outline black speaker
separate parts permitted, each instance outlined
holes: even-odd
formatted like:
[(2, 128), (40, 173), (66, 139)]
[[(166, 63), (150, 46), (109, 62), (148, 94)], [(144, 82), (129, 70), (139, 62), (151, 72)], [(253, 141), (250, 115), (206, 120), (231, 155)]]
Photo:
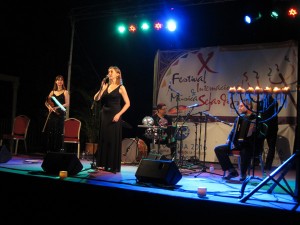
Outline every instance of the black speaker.
[(174, 185), (183, 177), (174, 161), (161, 160), (143, 159), (142, 159), (137, 170), (135, 175), (138, 181), (141, 182), (160, 184), (169, 185)]
[(166, 158), (167, 157), (161, 154), (153, 153), (149, 153), (147, 157), (147, 159), (160, 160), (169, 160)]
[(69, 176), (70, 175), (75, 175), (82, 170), (83, 166), (78, 158), (76, 154), (72, 153), (48, 152), (45, 156), (41, 166), (46, 173), (50, 174), (59, 175), (59, 171), (67, 171)]
[(12, 156), (11, 152), (8, 150), (7, 149), (5, 145), (2, 145), (0, 148), (1, 149), (0, 152), (0, 163), (5, 163), (9, 161), (10, 159), (11, 161)]

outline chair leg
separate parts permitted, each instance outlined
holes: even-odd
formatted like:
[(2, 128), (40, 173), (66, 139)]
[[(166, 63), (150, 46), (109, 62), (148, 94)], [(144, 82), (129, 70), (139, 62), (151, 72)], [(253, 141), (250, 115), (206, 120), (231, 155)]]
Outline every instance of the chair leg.
[(17, 138), (16, 140), (15, 151), (15, 155), (17, 155), (18, 145), (19, 140)]
[(80, 144), (78, 143), (77, 152), (77, 156), (79, 160), (80, 157)]

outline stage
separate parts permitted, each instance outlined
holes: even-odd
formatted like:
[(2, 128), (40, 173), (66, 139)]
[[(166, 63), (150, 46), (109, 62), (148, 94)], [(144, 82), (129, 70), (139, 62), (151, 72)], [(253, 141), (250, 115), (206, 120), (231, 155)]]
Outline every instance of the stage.
[[(92, 168), (93, 162), (91, 158), (75, 160), (76, 165), (70, 176), (60, 179), (59, 174), (52, 174), (44, 168), (46, 164), (51, 164), (50, 168), (55, 168), (55, 159), (45, 163), (45, 154), (31, 154), (13, 156), (9, 161), (0, 164), (2, 203), (2, 221), (5, 217), (5, 224), (14, 224), (18, 221), (27, 224), (53, 222), (78, 222), (82, 219), (87, 222), (110, 222), (123, 221), (127, 223), (140, 224), (152, 222), (191, 222), (202, 223), (207, 222), (212, 223), (227, 222), (233, 224), (254, 222), (258, 224), (265, 220), (270, 224), (297, 224), (300, 220), (300, 207), (297, 199), (277, 185), (270, 193), (270, 187), (275, 183), (272, 179), (248, 198), (244, 199), (265, 179), (270, 177), (270, 172), (262, 176), (259, 166), (254, 170), (254, 176), (261, 179), (251, 179), (246, 185), (242, 195), (241, 190), (243, 184), (238, 177), (228, 181), (222, 179), (223, 174), (218, 163), (214, 163), (214, 172), (209, 172), (208, 165), (204, 165), (200, 162), (196, 163), (188, 162), (174, 162), (166, 160), (143, 159), (138, 163), (123, 163), (120, 172), (116, 174)], [(141, 182), (136, 176), (137, 170), (143, 166), (145, 176), (149, 176), (147, 170), (156, 170), (155, 164), (164, 164), (168, 169), (166, 177), (160, 175), (160, 182), (153, 183), (149, 182)], [(285, 179), (293, 191), (295, 187), (296, 171), (291, 167), (280, 182), (286, 188)], [(199, 187), (205, 187), (207, 191), (205, 197), (199, 197), (197, 192)], [(168, 173), (175, 173), (175, 180), (167, 181)], [(150, 162), (151, 168), (145, 168), (145, 162)]]

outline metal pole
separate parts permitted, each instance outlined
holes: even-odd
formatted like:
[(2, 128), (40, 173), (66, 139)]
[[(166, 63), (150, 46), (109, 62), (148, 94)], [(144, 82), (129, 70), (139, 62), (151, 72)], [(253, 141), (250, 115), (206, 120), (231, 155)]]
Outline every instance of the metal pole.
[(70, 97), (70, 104), (68, 108), (67, 106), (66, 118), (69, 118), (69, 112), (71, 104), (71, 96), (70, 87), (71, 75), (72, 63), (73, 47), (74, 38), (75, 28), (75, 20), (71, 15), (71, 29), (72, 27), (71, 34), (71, 42), (70, 51), (68, 67), (68, 72), (67, 89), (68, 90)]

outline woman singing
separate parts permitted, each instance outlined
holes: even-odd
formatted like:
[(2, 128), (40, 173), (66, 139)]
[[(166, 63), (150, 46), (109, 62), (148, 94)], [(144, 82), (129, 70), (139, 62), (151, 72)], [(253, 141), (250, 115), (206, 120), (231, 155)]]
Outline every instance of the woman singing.
[[(107, 77), (103, 79), (100, 90), (95, 94), (94, 98), (95, 102), (100, 100), (102, 105), (100, 119), (100, 135), (98, 149), (96, 157), (96, 166), (113, 173), (120, 172), (121, 168), (122, 139), (122, 122), (121, 117), (126, 111), (130, 106), (130, 101), (125, 87), (122, 82), (121, 70), (116, 66), (109, 66), (108, 73)], [(108, 82), (105, 81), (108, 79)]]

